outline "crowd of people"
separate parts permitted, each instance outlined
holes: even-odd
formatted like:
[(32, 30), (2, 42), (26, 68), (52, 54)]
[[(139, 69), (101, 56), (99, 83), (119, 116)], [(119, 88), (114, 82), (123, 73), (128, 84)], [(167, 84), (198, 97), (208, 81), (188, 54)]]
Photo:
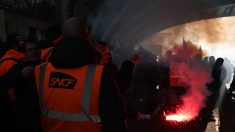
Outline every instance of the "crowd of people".
[[(200, 52), (194, 56), (186, 55), (188, 56), (179, 55), (170, 50), (166, 51), (165, 56), (157, 56), (148, 51), (141, 48), (141, 62), (135, 66), (132, 78), (131, 85), (127, 94), (125, 95), (123, 100), (127, 105), (132, 107), (136, 110), (146, 114), (159, 114), (164, 115), (160, 112), (165, 112), (170, 110), (172, 107), (172, 111), (176, 110), (177, 107), (182, 101), (181, 95), (182, 97), (185, 93), (185, 88), (180, 88), (180, 85), (176, 88), (170, 84), (171, 80), (171, 66), (175, 67), (174, 66), (175, 62), (184, 63), (195, 69), (204, 69), (210, 74), (210, 78), (205, 86), (208, 91), (209, 95), (204, 95), (206, 99), (205, 102), (205, 109), (203, 105), (200, 113), (198, 118), (203, 121), (201, 123), (202, 129), (198, 129), (198, 131), (206, 129), (208, 122), (215, 121), (215, 119), (212, 112), (214, 109), (219, 107), (219, 113), (223, 119), (228, 118), (228, 113), (226, 114), (226, 118), (224, 117), (225, 109), (233, 109), (233, 104), (230, 99), (224, 99), (235, 95), (233, 94), (234, 89), (234, 80), (234, 65), (226, 58), (217, 58), (217, 60), (214, 56), (204, 57)], [(226, 123), (221, 123), (221, 129), (225, 129), (222, 124)], [(225, 106), (224, 104), (228, 105), (229, 100), (230, 102), (229, 106)], [(133, 53), (137, 51), (132, 51), (129, 53)], [(182, 51), (187, 54), (187, 51)], [(224, 109), (221, 107), (226, 107)]]
[[(107, 42), (92, 40), (86, 24), (83, 20), (76, 18), (71, 18), (66, 20), (62, 27), (54, 26), (50, 26), (45, 33), (45, 39), (37, 41), (32, 38), (25, 39), (19, 34), (15, 34), (9, 35), (6, 42), (1, 42), (0, 77), (0, 95), (2, 108), (1, 111), (1, 129), (11, 131), (67, 131), (102, 131), (125, 131), (127, 115), (121, 99), (120, 95), (126, 93), (130, 85), (134, 65), (140, 62), (139, 55), (134, 55), (131, 59), (124, 61), (120, 70), (112, 61), (112, 57)], [(134, 111), (133, 114), (133, 118), (150, 118)], [(65, 124), (60, 124), (63, 120)], [(71, 92), (67, 93), (69, 88)], [(61, 125), (55, 125), (58, 123)]]
[[(45, 39), (37, 41), (32, 38), (25, 39), (19, 34), (10, 34), (6, 42), (0, 42), (0, 100), (1, 110), (0, 108), (1, 131), (5, 130), (15, 132), (38, 132), (42, 131), (47, 132), (73, 132), (81, 131), (126, 132), (128, 118), (138, 119), (150, 119), (152, 114), (156, 113), (156, 109), (164, 103), (164, 96), (169, 86), (169, 63), (174, 58), (171, 51), (166, 52), (166, 56), (160, 58), (147, 51), (142, 48), (138, 52), (142, 54), (135, 54), (129, 59), (122, 62), (120, 68), (111, 60), (128, 56), (119, 52), (120, 48), (115, 51), (110, 51), (107, 43), (99, 40), (93, 40), (84, 21), (77, 18), (70, 18), (64, 22), (63, 27), (54, 26), (50, 26), (45, 33)], [(213, 79), (212, 83), (208, 84), (208, 87), (213, 93), (209, 99), (210, 108), (214, 108), (215, 102), (220, 88), (225, 77), (222, 73), (224, 59), (219, 58), (215, 61), (215, 57), (204, 58), (204, 60), (199, 56), (201, 62), (210, 67)], [(234, 80), (231, 85), (230, 92), (234, 92), (235, 86)], [(113, 58), (111, 52), (115, 54)], [(224, 80), (230, 80), (229, 78)]]

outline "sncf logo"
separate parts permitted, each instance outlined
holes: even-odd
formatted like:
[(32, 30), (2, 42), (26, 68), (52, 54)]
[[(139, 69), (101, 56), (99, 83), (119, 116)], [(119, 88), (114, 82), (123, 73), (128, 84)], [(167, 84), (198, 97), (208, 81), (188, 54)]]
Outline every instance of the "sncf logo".
[(51, 72), (50, 76), (49, 85), (50, 88), (62, 88), (69, 89), (73, 89), (77, 81), (75, 78), (67, 74), (58, 72)]

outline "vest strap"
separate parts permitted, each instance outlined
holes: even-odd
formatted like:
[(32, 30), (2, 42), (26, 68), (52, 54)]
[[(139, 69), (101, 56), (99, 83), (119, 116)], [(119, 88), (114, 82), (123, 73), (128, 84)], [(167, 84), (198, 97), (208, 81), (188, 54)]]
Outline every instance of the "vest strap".
[(18, 63), (20, 61), (16, 58), (12, 57), (8, 58), (6, 58), (1, 60), (0, 63), (1, 64), (4, 62), (9, 60), (14, 61)]
[(61, 120), (68, 121), (72, 121), (76, 122), (80, 121), (82, 122), (86, 121), (90, 121), (90, 120), (95, 123), (101, 123), (101, 120), (99, 116), (97, 115), (89, 115), (89, 118), (85, 113), (81, 112), (80, 114), (74, 113), (69, 113), (57, 111), (45, 109), (42, 109), (41, 111), (41, 115), (56, 119)]
[(92, 82), (93, 80), (96, 67), (96, 65), (95, 65), (91, 64), (93, 65), (88, 65), (87, 71), (86, 75), (85, 80), (84, 88), (82, 96), (82, 104), (81, 108), (88, 113), (89, 113), (90, 109), (90, 102), (91, 94), (92, 86)]
[(53, 50), (53, 48), (52, 48), (48, 50), (46, 54), (45, 54), (41, 60), (42, 63), (47, 61), (48, 57), (52, 54)]

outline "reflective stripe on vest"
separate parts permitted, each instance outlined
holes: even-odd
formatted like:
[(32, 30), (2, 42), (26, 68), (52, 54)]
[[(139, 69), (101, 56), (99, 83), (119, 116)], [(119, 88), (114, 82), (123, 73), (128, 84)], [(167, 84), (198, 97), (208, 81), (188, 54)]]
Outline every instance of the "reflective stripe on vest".
[(2, 76), (6, 74), (12, 66), (18, 63), (18, 61), (22, 60), (25, 56), (24, 54), (20, 52), (13, 49), (9, 49), (3, 56), (0, 60), (1, 61), (0, 66), (0, 76)]
[(95, 123), (100, 123), (101, 121), (100, 117), (95, 115), (89, 115), (84, 113), (86, 112), (80, 113), (82, 114), (70, 113), (62, 112), (45, 109), (42, 109), (41, 111), (41, 115), (56, 119), (67, 121), (91, 121)]
[(39, 90), (40, 96), (39, 98), (41, 110), (41, 114), (44, 116), (50, 117), (56, 119), (67, 121), (90, 121), (94, 123), (100, 123), (101, 121), (100, 116), (98, 115), (92, 115), (88, 114), (90, 103), (89, 105), (90, 101), (92, 87), (92, 83), (94, 75), (96, 69), (96, 65), (88, 65), (88, 67), (86, 73), (84, 88), (82, 96), (82, 102), (81, 113), (71, 113), (58, 111), (46, 109), (44, 108), (43, 107), (44, 99), (43, 101), (44, 87), (43, 85), (45, 74), (47, 64), (43, 64), (40, 66), (39, 79)]
[(92, 85), (93, 78), (96, 67), (96, 65), (88, 65), (87, 74), (86, 72), (85, 82), (82, 99), (82, 107), (80, 108), (84, 109), (81, 111), (89, 111), (89, 106), (91, 93)]
[(40, 107), (42, 110), (43, 106), (43, 101), (44, 103), (43, 97), (44, 89), (43, 85), (45, 73), (46, 67), (47, 65), (46, 64), (42, 64), (40, 68), (39, 77), (40, 81), (39, 79), (39, 90), (40, 96), (39, 97)]
[(10, 61), (14, 61), (18, 63), (20, 61), (18, 59), (14, 57), (12, 57), (3, 59), (0, 61), (0, 65), (5, 61), (12, 60)]

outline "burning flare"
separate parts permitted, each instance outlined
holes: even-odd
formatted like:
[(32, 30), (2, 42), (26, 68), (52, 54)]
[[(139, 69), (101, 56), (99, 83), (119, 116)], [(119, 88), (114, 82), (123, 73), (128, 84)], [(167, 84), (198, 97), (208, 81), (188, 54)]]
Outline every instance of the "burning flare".
[(192, 116), (188, 115), (180, 114), (174, 114), (172, 115), (167, 115), (166, 118), (167, 121), (175, 121), (179, 122), (188, 121), (192, 119)]

